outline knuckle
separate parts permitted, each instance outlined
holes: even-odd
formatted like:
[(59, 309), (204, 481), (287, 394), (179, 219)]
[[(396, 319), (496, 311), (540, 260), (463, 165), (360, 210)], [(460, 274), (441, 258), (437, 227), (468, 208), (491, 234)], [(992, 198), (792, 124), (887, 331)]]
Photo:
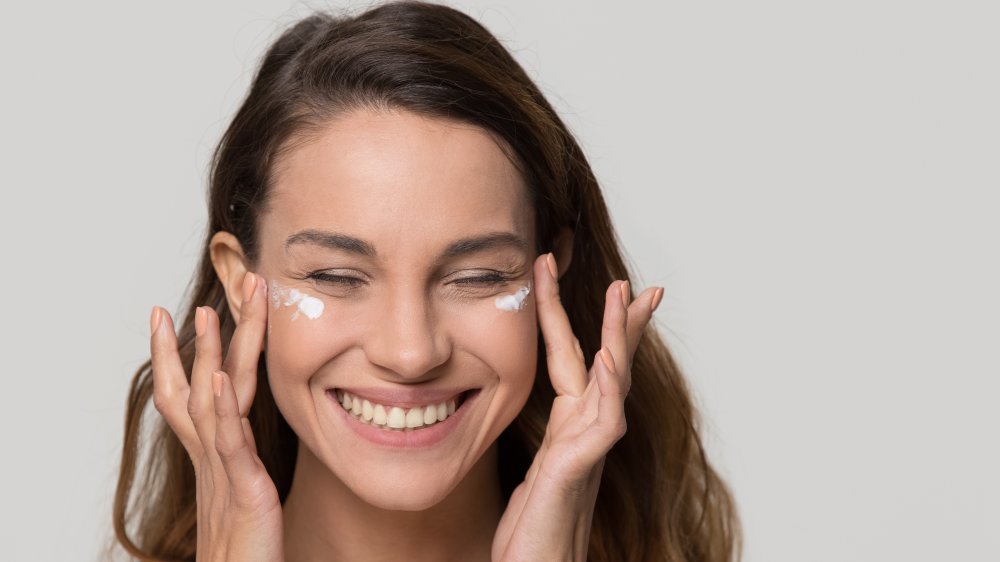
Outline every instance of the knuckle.
[(553, 305), (557, 305), (561, 306), (562, 304), (561, 293), (558, 287), (555, 287), (551, 293), (551, 301), (550, 301)]
[(222, 460), (229, 460), (235, 457), (242, 452), (247, 446), (245, 441), (241, 439), (233, 443), (227, 439), (220, 437), (215, 440), (215, 449)]
[(556, 311), (563, 306), (560, 293), (558, 288), (554, 288), (549, 292), (541, 291), (538, 293), (537, 302), (540, 309), (544, 311), (548, 311), (552, 312)]
[(557, 343), (546, 339), (545, 344), (546, 353), (551, 356), (556, 354), (560, 347)]
[(568, 341), (563, 339), (547, 340), (545, 342), (546, 353), (551, 356), (564, 356), (568, 354), (572, 354), (580, 360), (583, 360), (583, 352), (578, 341), (575, 337)]
[(233, 489), (232, 501), (235, 506), (242, 510), (257, 513), (262, 509), (275, 505), (278, 501), (274, 483), (266, 473), (261, 470), (249, 478), (251, 479)]
[(153, 399), (153, 403), (155, 410), (162, 415), (166, 414), (166, 413), (169, 408), (169, 399), (165, 396), (163, 392), (159, 391), (154, 391)]
[(240, 317), (238, 323), (240, 325), (253, 325), (261, 322), (261, 321), (266, 315), (266, 308), (254, 305), (255, 304), (246, 304), (240, 310)]
[(205, 408), (195, 400), (193, 398), (188, 400), (187, 407), (187, 411), (192, 420), (199, 420), (203, 418), (205, 413)]
[(627, 431), (627, 423), (623, 417), (614, 427), (615, 432), (616, 440), (623, 438)]

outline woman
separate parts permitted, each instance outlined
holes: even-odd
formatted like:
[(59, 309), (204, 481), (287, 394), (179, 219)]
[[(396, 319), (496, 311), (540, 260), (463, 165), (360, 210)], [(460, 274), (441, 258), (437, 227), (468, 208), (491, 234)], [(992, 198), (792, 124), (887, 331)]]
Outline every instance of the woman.
[[(211, 177), (209, 230), (191, 301), (178, 334), (167, 311), (155, 307), (151, 316), (151, 360), (138, 371), (130, 392), (124, 450), (114, 515), (117, 540), (140, 559), (259, 560), (642, 560), (729, 560), (738, 550), (738, 526), (730, 495), (705, 458), (687, 386), (658, 334), (647, 324), (664, 291), (651, 287), (635, 296), (596, 180), (579, 146), (531, 80), (492, 35), (474, 20), (450, 7), (414, 2), (384, 4), (350, 19), (316, 14), (291, 27), (268, 50), (247, 97), (216, 149)], [(162, 416), (138, 481), (142, 415), (151, 399)]]

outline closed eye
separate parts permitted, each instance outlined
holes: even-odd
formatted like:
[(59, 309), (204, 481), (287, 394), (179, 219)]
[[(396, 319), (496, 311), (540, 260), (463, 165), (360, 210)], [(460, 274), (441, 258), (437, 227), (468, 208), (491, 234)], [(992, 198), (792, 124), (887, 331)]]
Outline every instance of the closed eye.
[(357, 287), (365, 284), (365, 280), (355, 277), (331, 274), (329, 273), (320, 271), (311, 273), (306, 277), (322, 283), (336, 284), (349, 287)]
[[(454, 285), (464, 287), (493, 287), (509, 283), (512, 277), (499, 271), (490, 271), (483, 274), (456, 278), (448, 282)], [(367, 284), (367, 280), (359, 277), (335, 274), (328, 271), (314, 271), (305, 277), (320, 283), (338, 285), (349, 288), (356, 288)]]
[(495, 271), (482, 275), (467, 277), (461, 277), (451, 282), (458, 285), (470, 286), (468, 285), (493, 286), (507, 283), (510, 279), (510, 277), (499, 272)]

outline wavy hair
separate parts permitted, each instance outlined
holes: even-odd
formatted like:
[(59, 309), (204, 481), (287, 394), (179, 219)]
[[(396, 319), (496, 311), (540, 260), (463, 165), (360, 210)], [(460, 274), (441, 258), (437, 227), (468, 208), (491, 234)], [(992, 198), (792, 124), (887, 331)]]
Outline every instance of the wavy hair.
[[(209, 256), (208, 241), (219, 230), (235, 234), (251, 264), (257, 256), (258, 218), (266, 204), (277, 160), (340, 113), (358, 109), (396, 109), (470, 123), (499, 137), (524, 179), (533, 201), (539, 253), (551, 250), (555, 234), (564, 226), (574, 230), (571, 264), (559, 284), (562, 299), (585, 356), (592, 357), (599, 349), (605, 288), (614, 280), (630, 277), (596, 178), (579, 144), (527, 74), (493, 35), (473, 18), (447, 6), (409, 1), (383, 4), (354, 16), (339, 16), (320, 11), (290, 26), (266, 51), (247, 95), (214, 151), (210, 170), (208, 231), (178, 336), (180, 357), (189, 374), (194, 360), (194, 308), (205, 304), (218, 312), (224, 346), (236, 327)], [(631, 390), (624, 403), (628, 430), (608, 453), (594, 512), (587, 559), (593, 562), (651, 561), (722, 562), (739, 558), (740, 530), (732, 495), (708, 461), (699, 434), (699, 420), (686, 383), (661, 336), (651, 324), (644, 333), (633, 361)], [(135, 374), (128, 394), (123, 451), (113, 510), (113, 523), (118, 546), (141, 560), (194, 560), (196, 548), (195, 475), (186, 451), (162, 418), (143, 419), (154, 391), (149, 360)], [(507, 498), (523, 477), (542, 440), (554, 395), (541, 342), (534, 389), (521, 413), (498, 439), (501, 483)], [(249, 417), (261, 457), (283, 501), (291, 486), (298, 441), (273, 401), (263, 360), (258, 369), (258, 389)]]

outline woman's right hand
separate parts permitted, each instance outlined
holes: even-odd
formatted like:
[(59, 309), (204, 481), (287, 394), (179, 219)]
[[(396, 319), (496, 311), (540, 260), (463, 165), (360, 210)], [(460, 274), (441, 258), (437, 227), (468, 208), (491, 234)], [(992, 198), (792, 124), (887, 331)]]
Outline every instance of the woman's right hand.
[(282, 509), (276, 488), (258, 456), (247, 416), (256, 388), (257, 370), (266, 330), (268, 309), (265, 282), (258, 276), (249, 272), (244, 279), (240, 317), (224, 363), (221, 358), (221, 341), (218, 316), (210, 307), (199, 307), (196, 312), (196, 352), (189, 386), (179, 355), (173, 321), (165, 310), (155, 306), (151, 318), (151, 349), (154, 386), (154, 405), (178, 437), (191, 458), (196, 475), (197, 525), (197, 561), (202, 562), (233, 561), (283, 561)]

